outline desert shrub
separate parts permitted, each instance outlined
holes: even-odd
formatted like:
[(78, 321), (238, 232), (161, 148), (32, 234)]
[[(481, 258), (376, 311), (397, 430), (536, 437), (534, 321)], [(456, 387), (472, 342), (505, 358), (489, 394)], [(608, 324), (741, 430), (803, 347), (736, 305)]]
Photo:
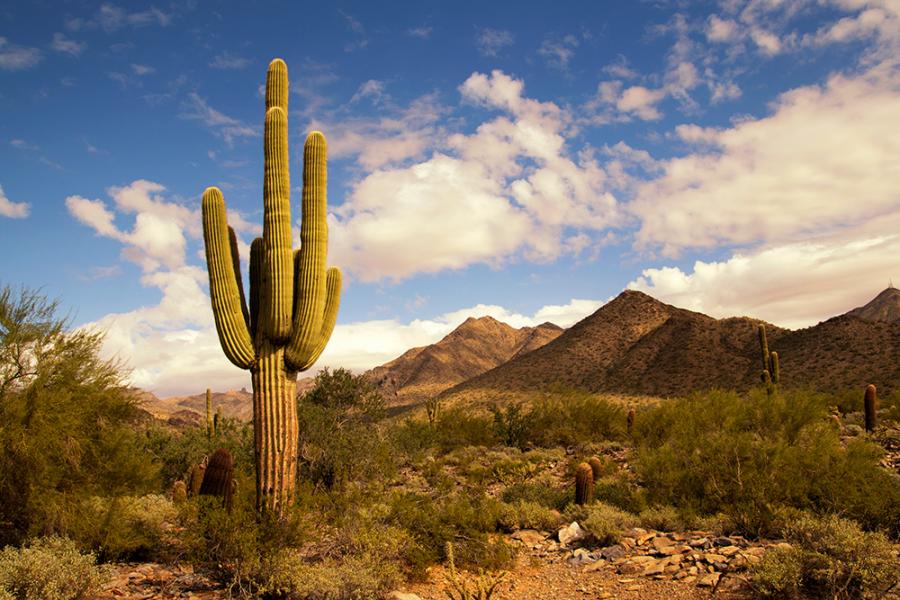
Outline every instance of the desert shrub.
[(498, 524), (504, 531), (512, 531), (523, 529), (553, 530), (563, 522), (560, 512), (537, 503), (520, 500), (512, 503), (504, 503), (498, 514)]
[(382, 597), (400, 582), (400, 573), (396, 565), (371, 556), (359, 557), (352, 556), (342, 559), (328, 559), (316, 562), (305, 560), (296, 550), (286, 549), (275, 555), (266, 565), (267, 576), (261, 591), (295, 600), (365, 600)]
[(473, 490), (467, 493), (460, 493), (433, 499), (425, 495), (412, 493), (398, 493), (391, 500), (389, 518), (391, 522), (408, 531), (412, 541), (404, 558), (415, 576), (423, 574), (425, 567), (442, 560), (446, 541), (454, 542), (459, 565), (475, 565), (488, 569), (496, 569), (506, 567), (514, 557), (514, 550), (501, 539), (489, 535), (501, 528), (504, 506), (502, 502), (488, 497), (480, 490)]
[(679, 531), (685, 529), (687, 525), (686, 521), (681, 513), (675, 508), (671, 506), (654, 506), (641, 511), (638, 517), (641, 527), (662, 531)]
[(591, 504), (578, 507), (573, 507), (566, 513), (566, 520), (576, 520), (586, 530), (591, 534), (597, 544), (604, 546), (612, 545), (618, 542), (623, 532), (637, 525), (638, 520), (633, 514), (623, 511), (616, 507), (602, 502), (596, 502)]
[(148, 495), (139, 497), (124, 496), (118, 497), (95, 497), (81, 501), (78, 507), (78, 518), (73, 520), (70, 530), (71, 535), (83, 546), (92, 548), (102, 561), (123, 560), (159, 560), (167, 557), (167, 530), (177, 523), (178, 511), (169, 499), (160, 495)]
[(10, 597), (25, 600), (75, 600), (89, 597), (102, 583), (103, 575), (95, 563), (95, 555), (80, 553), (74, 541), (56, 536), (33, 539), (23, 548), (6, 547), (0, 553), (0, 598), (5, 591)]
[(459, 407), (447, 408), (440, 414), (437, 420), (435, 443), (444, 452), (449, 452), (457, 448), (472, 446), (494, 446), (498, 441), (492, 417)]
[(791, 546), (771, 549), (754, 568), (752, 574), (755, 587), (764, 597), (797, 597), (801, 591), (816, 597), (829, 597), (839, 599), (880, 597), (897, 582), (897, 575), (900, 571), (900, 558), (897, 554), (897, 548), (881, 533), (864, 531), (853, 521), (833, 515), (822, 517), (794, 511), (784, 519), (783, 534)]
[(560, 488), (552, 478), (541, 477), (532, 481), (514, 484), (503, 490), (501, 497), (504, 502), (509, 503), (524, 502), (537, 505), (551, 509), (562, 510), (571, 501), (572, 490), (566, 487)]
[(305, 478), (328, 489), (349, 480), (358, 481), (384, 477), (393, 471), (395, 466), (391, 445), (377, 422), (384, 414), (384, 401), (371, 383), (365, 377), (353, 375), (350, 371), (341, 368), (331, 371), (326, 368), (316, 377), (314, 387), (299, 400), (298, 411), (300, 450), (300, 474)]
[(536, 445), (546, 447), (561, 446), (623, 438), (625, 429), (625, 413), (621, 407), (605, 399), (584, 391), (559, 387), (556, 387), (536, 398), (528, 415), (527, 441)]
[(525, 445), (530, 439), (534, 425), (534, 412), (526, 410), (524, 404), (520, 402), (507, 404), (504, 408), (493, 404), (491, 410), (493, 417), (494, 430), (497, 437), (506, 446), (524, 449)]
[(134, 398), (123, 385), (118, 365), (99, 358), (102, 334), (81, 330), (67, 331), (68, 322), (55, 317), (57, 304), (28, 289), (17, 293), (6, 287), (0, 289), (0, 462), (0, 543), (17, 543), (31, 535), (67, 532), (78, 499), (92, 496), (143, 493), (155, 489), (158, 470), (152, 456), (145, 449), (141, 423), (142, 415)]
[(900, 528), (895, 517), (900, 511), (900, 487), (895, 476), (878, 467), (879, 448), (861, 439), (842, 447), (837, 431), (827, 422), (827, 399), (809, 392), (787, 392), (770, 396), (758, 390), (743, 398), (734, 393), (716, 391), (668, 402), (642, 414), (635, 424), (635, 439), (638, 446), (636, 470), (650, 503), (673, 505), (682, 510), (699, 514), (724, 513), (739, 533), (754, 535), (772, 533), (774, 520), (780, 507), (797, 507), (822, 512), (840, 511), (870, 528), (891, 528), (895, 536)]
[(594, 496), (596, 500), (609, 504), (631, 513), (639, 513), (646, 509), (647, 505), (644, 490), (624, 472), (618, 472), (604, 477), (594, 482)]

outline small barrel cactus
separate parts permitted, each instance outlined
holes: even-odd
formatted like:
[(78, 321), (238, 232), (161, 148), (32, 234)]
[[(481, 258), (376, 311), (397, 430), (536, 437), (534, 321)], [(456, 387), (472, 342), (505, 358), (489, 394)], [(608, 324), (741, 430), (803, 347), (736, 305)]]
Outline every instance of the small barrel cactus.
[(593, 471), (591, 465), (585, 462), (581, 462), (578, 466), (575, 473), (575, 503), (578, 505), (584, 505), (592, 502), (594, 494), (594, 484)]
[(594, 482), (598, 481), (604, 474), (604, 464), (602, 460), (596, 456), (592, 456), (588, 461), (592, 471), (592, 477)]
[(234, 460), (228, 449), (220, 448), (211, 455), (199, 493), (201, 495), (211, 495), (221, 497), (228, 507), (233, 493), (234, 467)]
[(186, 483), (182, 480), (177, 480), (173, 485), (171, 495), (172, 500), (174, 504), (181, 504), (185, 502), (187, 498), (187, 487)]
[(877, 425), (877, 401), (876, 386), (870, 383), (865, 390), (864, 402), (865, 424), (865, 430), (870, 433), (874, 431)]
[(208, 462), (208, 457), (204, 457), (200, 463), (194, 465), (189, 472), (187, 477), (188, 489), (191, 497), (197, 496), (200, 492)]

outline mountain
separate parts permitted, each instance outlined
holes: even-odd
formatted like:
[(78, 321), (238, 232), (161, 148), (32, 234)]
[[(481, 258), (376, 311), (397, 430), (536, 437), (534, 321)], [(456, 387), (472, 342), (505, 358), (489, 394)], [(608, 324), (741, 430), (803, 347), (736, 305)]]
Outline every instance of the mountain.
[[(477, 390), (537, 390), (558, 383), (591, 391), (660, 396), (672, 396), (715, 387), (742, 390), (758, 385), (761, 366), (757, 329), (761, 321), (744, 317), (719, 319), (666, 304), (640, 292), (627, 290), (541, 348), (523, 355), (443, 392), (448, 395)], [(873, 382), (886, 392), (900, 382), (900, 322), (867, 321), (849, 314), (794, 332), (766, 323), (769, 347), (780, 354), (783, 385), (833, 389), (860, 387)]]
[[(160, 399), (151, 393), (145, 391), (141, 393), (141, 407), (157, 418), (168, 421), (177, 426), (192, 422), (205, 423), (206, 415), (206, 392), (187, 396), (175, 396)], [(222, 414), (226, 417), (249, 421), (252, 417), (252, 394), (245, 389), (222, 392), (212, 392), (212, 411), (216, 411), (221, 407)]]
[(864, 306), (856, 308), (845, 314), (857, 317), (867, 321), (872, 321), (895, 322), (900, 320), (900, 291), (891, 285), (879, 294), (872, 300)]
[(399, 357), (368, 372), (367, 376), (380, 390), (390, 404), (405, 404), (424, 399), (519, 356), (529, 353), (559, 336), (564, 330), (550, 322), (534, 327), (514, 328), (491, 317), (487, 316), (479, 318), (469, 318), (436, 344), (410, 349)]

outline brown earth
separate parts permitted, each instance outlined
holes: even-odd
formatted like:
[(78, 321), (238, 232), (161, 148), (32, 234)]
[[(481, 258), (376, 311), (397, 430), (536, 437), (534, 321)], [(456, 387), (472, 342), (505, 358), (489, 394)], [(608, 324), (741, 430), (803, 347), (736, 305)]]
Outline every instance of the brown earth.
[[(445, 391), (444, 396), (470, 395), (479, 390), (535, 390), (556, 383), (597, 392), (659, 396), (674, 396), (711, 388), (746, 390), (758, 384), (762, 367), (757, 329), (762, 321), (745, 317), (719, 319), (666, 304), (640, 292), (628, 290), (542, 347), (510, 361)], [(900, 322), (869, 321), (847, 314), (795, 332), (766, 323), (769, 349), (780, 353), (783, 386), (830, 390), (861, 388), (872, 382), (888, 394), (900, 381)], [(900, 295), (889, 294), (887, 300), (900, 302)], [(886, 303), (879, 301), (882, 312)]]
[(376, 384), (390, 405), (403, 405), (422, 400), (519, 356), (529, 353), (559, 336), (564, 330), (550, 322), (535, 327), (514, 328), (491, 317), (486, 316), (479, 318), (470, 318), (437, 343), (427, 346), (410, 349), (399, 357), (368, 372), (367, 376)]
[(858, 317), (864, 320), (871, 321), (876, 321), (895, 322), (900, 320), (900, 291), (891, 285), (879, 294), (871, 301), (864, 306), (853, 309), (846, 314), (852, 316)]

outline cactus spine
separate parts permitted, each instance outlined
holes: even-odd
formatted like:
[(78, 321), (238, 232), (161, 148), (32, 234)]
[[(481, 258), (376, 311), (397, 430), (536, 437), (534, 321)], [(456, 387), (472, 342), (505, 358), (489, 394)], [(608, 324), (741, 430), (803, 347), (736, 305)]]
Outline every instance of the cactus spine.
[(762, 354), (762, 360), (763, 368), (761, 372), (761, 380), (766, 387), (767, 393), (770, 396), (774, 394), (780, 381), (780, 367), (778, 354), (774, 351), (770, 352), (768, 346), (765, 325), (761, 323), (758, 327), (759, 338)]
[(865, 388), (864, 402), (865, 424), (865, 430), (870, 433), (874, 431), (877, 425), (877, 404), (876, 385), (870, 384)]
[(575, 504), (581, 505), (587, 504), (593, 501), (594, 491), (594, 484), (593, 471), (591, 465), (585, 462), (581, 462), (578, 466), (575, 473)]
[(311, 367), (324, 349), (337, 319), (342, 275), (337, 268), (326, 269), (327, 234), (326, 167), (326, 140), (320, 132), (311, 132), (304, 145), (301, 246), (295, 253), (292, 247), (287, 119), (288, 89), (287, 67), (281, 59), (271, 61), (267, 74), (264, 142), (263, 236), (251, 244), (249, 310), (245, 302), (233, 230), (227, 225), (224, 199), (218, 187), (206, 188), (202, 203), (204, 237), (210, 281), (210, 295), (218, 334), (225, 356), (238, 367), (250, 370), (253, 388), (257, 510), (280, 514), (291, 502), (295, 492), (298, 449), (298, 428), (296, 408), (296, 374)]

